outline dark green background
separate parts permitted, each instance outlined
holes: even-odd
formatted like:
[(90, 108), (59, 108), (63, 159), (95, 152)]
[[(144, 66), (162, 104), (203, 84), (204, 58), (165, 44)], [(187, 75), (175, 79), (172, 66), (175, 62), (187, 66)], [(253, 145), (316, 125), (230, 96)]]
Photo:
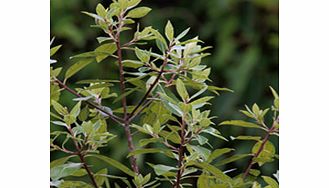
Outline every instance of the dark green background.
[[(177, 34), (189, 27), (191, 28), (188, 37), (197, 36), (207, 44), (214, 47), (208, 51), (213, 54), (204, 59), (204, 63), (212, 68), (211, 78), (214, 85), (221, 87), (227, 87), (234, 90), (234, 93), (224, 93), (212, 100), (212, 115), (217, 116), (216, 123), (229, 119), (244, 118), (238, 111), (246, 104), (250, 106), (255, 102), (262, 108), (269, 107), (272, 101), (272, 97), (268, 85), (278, 90), (278, 4), (278, 0), (173, 0), (144, 0), (141, 4), (153, 9), (146, 17), (140, 20), (142, 27), (151, 25), (163, 33), (164, 26), (169, 18), (173, 24)], [(51, 0), (51, 35), (56, 36), (55, 45), (64, 44), (59, 52), (53, 57), (59, 61), (58, 66), (64, 66), (65, 70), (72, 63), (68, 57), (79, 53), (93, 50), (98, 45), (96, 37), (105, 35), (99, 30), (90, 27), (94, 20), (84, 15), (80, 11), (95, 12), (96, 5), (100, 2), (105, 6), (109, 5), (110, 1), (72, 0)], [(92, 64), (67, 82), (72, 83), (78, 80), (90, 78), (117, 78), (118, 69), (110, 60), (97, 64)], [(128, 160), (125, 158), (127, 151), (127, 145), (122, 128), (109, 121), (109, 131), (119, 134), (117, 138), (110, 143), (108, 147), (101, 149), (104, 153), (127, 164)], [(253, 143), (234, 141), (227, 143), (220, 140), (211, 139), (214, 148), (227, 147), (236, 148), (238, 153), (245, 153), (250, 152)], [(244, 129), (225, 127), (218, 128), (225, 137), (249, 134), (253, 135), (259, 133)], [(232, 168), (239, 168), (230, 174), (234, 175), (243, 171), (246, 166), (247, 159), (226, 166), (225, 170)], [(159, 163), (169, 163), (162, 155), (146, 155), (142, 160)], [(263, 174), (272, 175), (278, 167), (278, 161), (262, 166)], [(63, 92), (60, 100), (69, 106), (73, 105), (72, 97), (69, 93)], [(51, 155), (52, 160), (63, 155), (54, 151)], [(101, 162), (95, 161), (94, 170), (102, 167)], [(145, 165), (140, 167), (144, 174), (150, 170)], [(130, 96), (128, 99), (130, 103), (136, 102), (136, 96)], [(110, 169), (110, 174), (120, 174), (114, 169)], [(278, 146), (278, 138), (272, 141)], [(142, 135), (136, 135), (135, 140), (139, 139)], [(112, 107), (112, 103), (107, 103)], [(119, 105), (114, 103), (114, 107)]]

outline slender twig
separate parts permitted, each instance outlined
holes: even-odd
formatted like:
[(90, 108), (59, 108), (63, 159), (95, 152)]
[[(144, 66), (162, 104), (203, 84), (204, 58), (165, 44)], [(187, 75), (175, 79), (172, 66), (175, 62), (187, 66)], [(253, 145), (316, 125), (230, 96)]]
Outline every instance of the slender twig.
[(271, 133), (275, 131), (276, 131), (275, 124), (278, 120), (277, 118), (273, 123), (271, 128), (267, 131), (265, 136), (262, 141), (261, 145), (257, 151), (253, 156), (248, 165), (243, 175), (243, 179), (245, 179), (248, 175), (252, 167), (255, 163), (254, 164), (254, 159), (258, 157), (263, 150), (265, 146), (265, 145), (269, 139)]
[[(127, 112), (127, 102), (125, 94), (124, 96), (125, 90), (125, 84), (124, 71), (122, 59), (122, 49), (120, 41), (120, 30), (123, 25), (122, 18), (123, 20), (123, 14), (125, 13), (121, 13), (119, 17), (119, 25), (117, 29), (117, 32), (115, 36), (115, 42), (117, 49), (118, 62), (119, 66), (120, 82), (119, 81), (121, 93), (123, 96), (121, 100), (122, 104), (124, 117), (123, 118), (124, 128), (127, 139), (129, 152), (131, 152), (135, 150), (135, 146), (134, 146), (130, 128), (129, 125), (129, 118)], [(139, 174), (139, 169), (137, 164), (137, 160), (136, 156), (131, 156), (130, 159), (131, 166), (134, 172), (138, 174)]]
[(87, 164), (85, 159), (85, 155), (82, 150), (82, 149), (79, 145), (75, 138), (74, 134), (72, 130), (68, 125), (67, 128), (69, 132), (73, 138), (74, 139), (72, 139), (75, 146), (77, 150), (77, 154), (80, 159), (80, 160), (88, 174), (88, 175), (90, 178), (94, 187), (97, 188), (98, 188), (98, 186), (96, 182), (96, 180), (93, 174), (93, 173)]
[(133, 117), (135, 112), (136, 112), (136, 111), (144, 102), (153, 89), (157, 84), (165, 70), (164, 69), (168, 62), (169, 54), (170, 50), (171, 52), (172, 45), (171, 43), (166, 53), (165, 54), (164, 61), (163, 59), (163, 64), (160, 71), (158, 75), (145, 94), (135, 107), (130, 114), (130, 117)]
[(180, 136), (181, 138), (179, 150), (178, 165), (178, 169), (176, 177), (176, 181), (174, 185), (173, 184), (173, 188), (179, 188), (180, 186), (181, 177), (183, 173), (184, 170), (183, 165), (184, 154), (185, 144), (185, 126), (186, 126), (184, 118), (185, 114), (183, 114), (182, 118), (181, 127)]
[[(93, 107), (109, 116), (111, 119), (120, 124), (122, 124), (123, 120), (122, 118), (118, 117), (115, 115), (101, 108), (103, 107), (96, 105), (89, 101), (82, 101)], [(53, 81), (55, 82), (62, 88), (74, 95), (78, 97), (84, 97), (72, 89), (70, 88), (62, 82), (60, 80), (56, 79), (56, 80)]]

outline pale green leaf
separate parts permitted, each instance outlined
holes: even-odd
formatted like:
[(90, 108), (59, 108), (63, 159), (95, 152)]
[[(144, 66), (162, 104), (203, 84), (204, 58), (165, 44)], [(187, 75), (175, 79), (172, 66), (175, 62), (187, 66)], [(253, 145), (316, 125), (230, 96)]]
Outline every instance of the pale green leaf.
[(231, 157), (226, 158), (222, 160), (217, 163), (216, 162), (216, 166), (221, 166), (229, 163), (234, 162), (236, 161), (244, 158), (250, 156), (250, 154), (238, 154), (236, 155), (235, 155)]
[(183, 101), (187, 101), (189, 97), (188, 93), (185, 87), (183, 82), (179, 79), (177, 79), (176, 84), (176, 89), (178, 93), (182, 99)]
[(73, 108), (70, 113), (70, 115), (71, 115), (76, 118), (80, 113), (81, 102), (79, 101)]
[(128, 12), (127, 17), (134, 18), (140, 18), (146, 16), (151, 10), (151, 8), (145, 7), (140, 7), (133, 9)]
[(220, 170), (214, 166), (204, 162), (196, 162), (192, 161), (188, 164), (190, 165), (194, 165), (205, 170), (209, 172), (221, 180), (221, 181), (226, 182), (230, 182), (233, 180), (230, 177), (225, 174)]
[(96, 8), (96, 12), (99, 16), (103, 18), (106, 17), (107, 13), (105, 8), (104, 8), (102, 4), (99, 3)]
[(232, 120), (228, 121), (225, 121), (219, 124), (220, 125), (230, 125), (243, 127), (250, 128), (262, 128), (258, 125), (253, 123), (247, 122), (240, 120)]
[(52, 56), (60, 49), (62, 45), (57, 45), (59, 46), (56, 46), (50, 49), (50, 56)]
[(50, 176), (52, 180), (59, 180), (61, 178), (66, 177), (71, 175), (77, 171), (82, 167), (82, 164), (80, 163), (67, 163), (69, 164), (64, 164), (56, 166), (50, 169)]
[(95, 157), (99, 159), (100, 159), (105, 162), (111, 166), (112, 166), (120, 170), (128, 175), (132, 176), (133, 178), (135, 175), (135, 173), (127, 167), (121, 163), (113, 159), (102, 155), (92, 154), (93, 155), (89, 155)]
[(262, 176), (262, 177), (267, 184), (271, 186), (271, 188), (279, 188), (279, 186), (277, 182), (272, 178), (267, 176)]
[(210, 163), (215, 159), (226, 153), (233, 151), (235, 149), (227, 148), (223, 148), (221, 149), (217, 149), (213, 151), (210, 155), (207, 160), (208, 163)]
[(190, 29), (191, 28), (188, 28), (186, 29), (176, 37), (176, 40), (180, 40), (182, 38), (187, 34)]
[(174, 167), (163, 165), (160, 164), (152, 166), (156, 174), (160, 176), (160, 175), (164, 175), (170, 171), (172, 170), (176, 170), (176, 168)]
[(174, 29), (170, 21), (168, 21), (165, 27), (165, 34), (168, 40), (171, 41), (173, 40), (174, 36)]
[(64, 115), (68, 114), (68, 112), (66, 108), (65, 108), (60, 104), (56, 101), (54, 100), (52, 100), (51, 103), (57, 113), (59, 113), (59, 114), (64, 116)]
[(87, 58), (85, 59), (81, 59), (70, 67), (66, 72), (65, 77), (65, 79), (67, 79), (71, 77), (82, 69), (88, 65), (93, 62), (94, 59), (92, 58)]

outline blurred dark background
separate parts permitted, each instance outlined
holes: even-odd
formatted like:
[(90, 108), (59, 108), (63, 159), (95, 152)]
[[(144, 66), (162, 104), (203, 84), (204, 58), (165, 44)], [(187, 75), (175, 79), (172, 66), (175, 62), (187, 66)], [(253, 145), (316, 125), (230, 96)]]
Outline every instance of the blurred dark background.
[[(278, 0), (207, 0), (203, 1), (195, 0), (143, 0), (141, 5), (148, 6), (153, 9), (146, 17), (140, 20), (142, 27), (151, 25), (163, 33), (164, 26), (169, 18), (173, 24), (177, 34), (189, 27), (191, 28), (187, 38), (197, 36), (207, 44), (214, 47), (207, 51), (213, 54), (204, 59), (204, 63), (212, 68), (211, 78), (214, 86), (227, 87), (235, 91), (233, 93), (224, 93), (212, 100), (212, 115), (217, 116), (216, 124), (223, 120), (244, 118), (237, 110), (244, 108), (245, 103), (249, 106), (256, 102), (262, 108), (270, 107), (272, 100), (272, 96), (268, 86), (273, 86), (278, 92), (278, 47), (279, 43), (278, 28), (279, 17), (278, 12)], [(63, 46), (53, 58), (58, 60), (58, 66), (63, 66), (65, 69), (72, 64), (68, 57), (95, 49), (97, 45), (96, 37), (105, 36), (100, 30), (89, 27), (95, 23), (93, 19), (82, 14), (81, 11), (95, 12), (96, 3), (101, 3), (106, 7), (110, 4), (110, 0), (99, 1), (81, 0), (51, 0), (51, 36), (57, 36), (54, 45), (63, 44)], [(67, 82), (69, 83), (88, 78), (117, 78), (117, 67), (108, 60), (99, 64), (93, 63)], [(110, 130), (119, 136), (111, 142), (108, 147), (101, 149), (104, 153), (128, 165), (128, 161), (125, 156), (127, 145), (122, 128), (112, 122), (108, 122)], [(228, 143), (217, 139), (211, 138), (214, 149), (224, 147), (234, 147), (237, 153), (249, 153), (254, 142), (232, 141)], [(260, 133), (254, 130), (226, 127), (217, 127), (225, 137), (250, 134), (255, 135)], [(245, 169), (248, 159), (244, 159), (228, 165), (224, 169), (238, 168), (230, 174), (237, 175)], [(262, 172), (267, 175), (275, 173), (278, 168), (278, 161), (262, 166)], [(146, 158), (148, 162), (168, 163), (167, 159), (161, 155), (146, 155), (142, 160)], [(69, 106), (73, 104), (72, 97), (69, 93), (63, 92), (60, 100)], [(57, 152), (51, 152), (51, 158), (55, 159), (64, 155)], [(102, 165), (99, 161), (95, 161), (94, 169), (100, 169)], [(140, 166), (144, 174), (151, 170), (146, 166)], [(121, 174), (110, 168), (110, 174)], [(131, 102), (137, 100), (131, 96), (127, 99)], [(278, 147), (278, 138), (272, 140)], [(144, 135), (136, 135), (135, 141)], [(132, 33), (127, 32), (127, 36)], [(118, 87), (113, 89), (118, 91)]]

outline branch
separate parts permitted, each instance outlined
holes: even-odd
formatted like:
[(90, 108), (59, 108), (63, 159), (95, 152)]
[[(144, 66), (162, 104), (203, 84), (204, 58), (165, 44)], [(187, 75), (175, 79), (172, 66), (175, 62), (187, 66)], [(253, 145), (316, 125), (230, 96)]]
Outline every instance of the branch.
[(181, 141), (179, 149), (179, 155), (178, 164), (178, 168), (179, 168), (177, 172), (176, 181), (174, 185), (173, 184), (173, 188), (179, 188), (180, 186), (180, 181), (182, 177), (181, 177), (183, 173), (184, 170), (183, 165), (184, 152), (185, 144), (185, 129), (186, 123), (185, 125), (184, 116), (186, 115), (183, 115), (182, 118), (181, 129), (180, 133)]
[[(78, 144), (79, 143), (75, 140), (77, 139), (72, 139), (77, 150), (77, 155), (79, 156), (80, 160), (88, 174), (88, 175), (90, 178), (94, 187), (97, 188), (98, 188), (98, 186), (96, 182), (95, 178), (91, 170), (87, 164), (85, 159), (85, 155), (86, 154), (82, 153), (82, 150)], [(69, 126), (66, 126), (69, 132), (72, 136), (74, 138), (75, 138), (74, 134), (72, 130)]]
[[(135, 150), (129, 125), (129, 118), (127, 112), (127, 102), (125, 94), (125, 85), (124, 70), (122, 60), (122, 50), (120, 42), (120, 30), (123, 25), (122, 18), (122, 17), (124, 13), (121, 13), (119, 17), (119, 24), (116, 35), (115, 36), (115, 42), (117, 49), (118, 62), (119, 66), (120, 82), (120, 87), (121, 93), (123, 96), (121, 100), (124, 114), (123, 120), (125, 132), (127, 139), (129, 152), (131, 152)], [(130, 159), (131, 166), (134, 172), (138, 174), (139, 174), (139, 169), (137, 164), (137, 160), (136, 156), (131, 156)]]
[[(89, 101), (82, 101), (84, 102), (96, 109), (104, 113), (110, 117), (111, 119), (120, 124), (122, 124), (123, 120), (123, 119), (109, 112), (104, 110), (101, 106), (96, 105)], [(54, 80), (54, 82), (58, 83), (60, 87), (66, 90), (72, 94), (78, 97), (84, 97), (72, 89), (70, 88), (62, 82), (60, 80), (56, 79), (56, 80)]]
[(164, 72), (164, 67), (167, 65), (169, 56), (169, 52), (171, 51), (172, 45), (171, 43), (165, 55), (165, 57), (163, 61), (163, 64), (160, 71), (158, 75), (145, 94), (142, 98), (138, 103), (137, 105), (130, 114), (129, 118), (131, 119), (133, 118), (130, 118), (135, 116), (134, 114), (138, 108), (142, 105), (147, 98), (148, 96), (156, 85), (160, 79), (160, 78), (165, 71)]
[(275, 131), (276, 131), (275, 124), (278, 120), (277, 118), (273, 123), (272, 126), (267, 132), (263, 140), (262, 139), (262, 143), (258, 150), (254, 155), (250, 161), (243, 175), (243, 179), (245, 179), (248, 175), (252, 167), (255, 163), (254, 164), (254, 159), (258, 157), (263, 150), (265, 145), (269, 139), (271, 133)]

